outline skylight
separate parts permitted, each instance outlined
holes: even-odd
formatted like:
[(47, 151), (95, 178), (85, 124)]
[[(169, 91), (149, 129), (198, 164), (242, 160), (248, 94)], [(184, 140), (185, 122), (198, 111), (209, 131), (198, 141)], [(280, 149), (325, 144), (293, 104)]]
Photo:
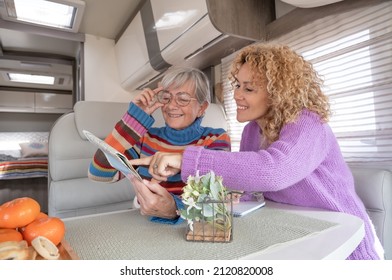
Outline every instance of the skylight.
[(38, 75), (27, 74), (13, 73), (8, 73), (8, 74), (10, 81), (15, 82), (28, 83), (41, 84), (50, 85), (54, 85), (55, 79), (56, 78), (52, 76)]
[(3, 0), (6, 5), (0, 11), (4, 20), (17, 21), (30, 24), (39, 25), (52, 28), (77, 32), (79, 27), (84, 9), (84, 2), (77, 0)]
[(18, 0), (14, 0), (15, 4), (16, 16), (18, 20), (40, 24), (54, 27), (65, 28), (69, 28), (72, 26), (72, 22), (74, 15), (76, 9), (74, 7), (57, 3), (45, 1)]

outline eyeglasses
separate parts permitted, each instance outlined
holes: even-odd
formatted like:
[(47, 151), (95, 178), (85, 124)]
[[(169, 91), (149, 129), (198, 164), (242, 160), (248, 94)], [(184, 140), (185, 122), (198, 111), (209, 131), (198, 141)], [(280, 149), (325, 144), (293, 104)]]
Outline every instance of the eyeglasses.
[[(198, 100), (195, 98), (191, 97), (191, 95), (185, 92), (180, 92), (174, 95), (174, 99), (179, 106), (184, 107), (188, 105), (193, 100)], [(160, 103), (165, 104), (169, 104), (171, 101), (173, 97), (173, 94), (168, 91), (164, 90), (162, 90), (157, 94), (157, 98)]]

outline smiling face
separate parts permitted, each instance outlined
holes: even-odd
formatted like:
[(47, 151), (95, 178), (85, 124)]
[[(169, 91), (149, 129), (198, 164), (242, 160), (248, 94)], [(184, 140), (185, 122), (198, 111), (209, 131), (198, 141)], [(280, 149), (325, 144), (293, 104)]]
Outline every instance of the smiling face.
[(165, 90), (169, 91), (173, 96), (169, 103), (164, 105), (162, 108), (162, 113), (165, 121), (168, 126), (174, 129), (179, 130), (183, 129), (189, 126), (194, 122), (196, 118), (202, 116), (208, 105), (207, 101), (202, 104), (200, 104), (197, 100), (193, 99), (191, 101), (187, 106), (182, 107), (177, 104), (174, 97), (177, 93), (181, 92), (185, 92), (190, 94), (192, 98), (196, 98), (195, 93), (194, 84), (188, 80), (186, 83), (179, 87), (175, 88), (169, 87)]
[(234, 92), (234, 98), (236, 102), (237, 106), (237, 120), (240, 122), (245, 122), (255, 120), (260, 122), (267, 112), (269, 107), (268, 102), (267, 82), (265, 79), (262, 81), (253, 81), (251, 69), (247, 62), (240, 67), (240, 68), (237, 74)]

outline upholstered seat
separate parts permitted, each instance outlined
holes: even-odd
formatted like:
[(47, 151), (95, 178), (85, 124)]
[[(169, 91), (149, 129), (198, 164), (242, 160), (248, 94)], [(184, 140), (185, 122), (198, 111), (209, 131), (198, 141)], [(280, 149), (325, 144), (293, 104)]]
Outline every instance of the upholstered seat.
[(354, 177), (356, 191), (358, 195), (362, 200), (373, 223), (377, 234), (384, 248), (386, 259), (392, 259), (392, 173), (391, 171), (378, 168), (373, 168), (354, 166), (350, 166)]
[[(49, 194), (48, 211), (50, 216), (71, 217), (127, 209), (132, 207), (132, 203), (135, 193), (129, 181), (125, 179), (115, 183), (102, 183), (91, 181), (87, 176), (88, 168), (96, 149), (86, 138), (82, 130), (88, 130), (102, 139), (110, 133), (116, 123), (127, 110), (129, 103), (86, 101), (80, 101), (75, 104), (73, 112), (68, 113), (59, 118), (51, 129), (49, 140)], [(215, 104), (210, 104), (203, 120), (202, 125), (206, 126), (227, 128), (226, 118), (222, 106)], [(154, 114), (155, 121), (154, 126), (163, 126), (164, 122), (161, 112), (157, 110)]]

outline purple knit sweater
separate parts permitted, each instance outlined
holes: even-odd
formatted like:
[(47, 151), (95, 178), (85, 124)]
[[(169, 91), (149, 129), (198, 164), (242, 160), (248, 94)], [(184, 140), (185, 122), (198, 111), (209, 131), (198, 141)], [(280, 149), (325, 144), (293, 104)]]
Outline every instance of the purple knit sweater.
[(322, 123), (318, 115), (305, 109), (300, 115), (296, 122), (285, 125), (280, 132), (279, 139), (273, 143), (266, 149), (260, 149), (260, 128), (256, 122), (250, 122), (245, 127), (241, 138), (240, 152), (227, 152), (207, 150), (200, 147), (188, 147), (183, 154), (182, 171), (182, 178), (185, 182), (189, 175), (194, 175), (198, 169), (201, 175), (212, 170), (218, 175), (222, 176), (225, 185), (232, 189), (250, 191), (263, 191), (266, 199), (282, 203), (318, 208), (347, 213), (360, 217), (365, 223), (365, 237), (356, 249), (349, 257), (349, 259), (379, 259), (374, 247), (374, 236), (371, 229), (371, 223), (363, 204), (355, 192), (353, 177), (342, 155), (335, 137), (328, 124)]

